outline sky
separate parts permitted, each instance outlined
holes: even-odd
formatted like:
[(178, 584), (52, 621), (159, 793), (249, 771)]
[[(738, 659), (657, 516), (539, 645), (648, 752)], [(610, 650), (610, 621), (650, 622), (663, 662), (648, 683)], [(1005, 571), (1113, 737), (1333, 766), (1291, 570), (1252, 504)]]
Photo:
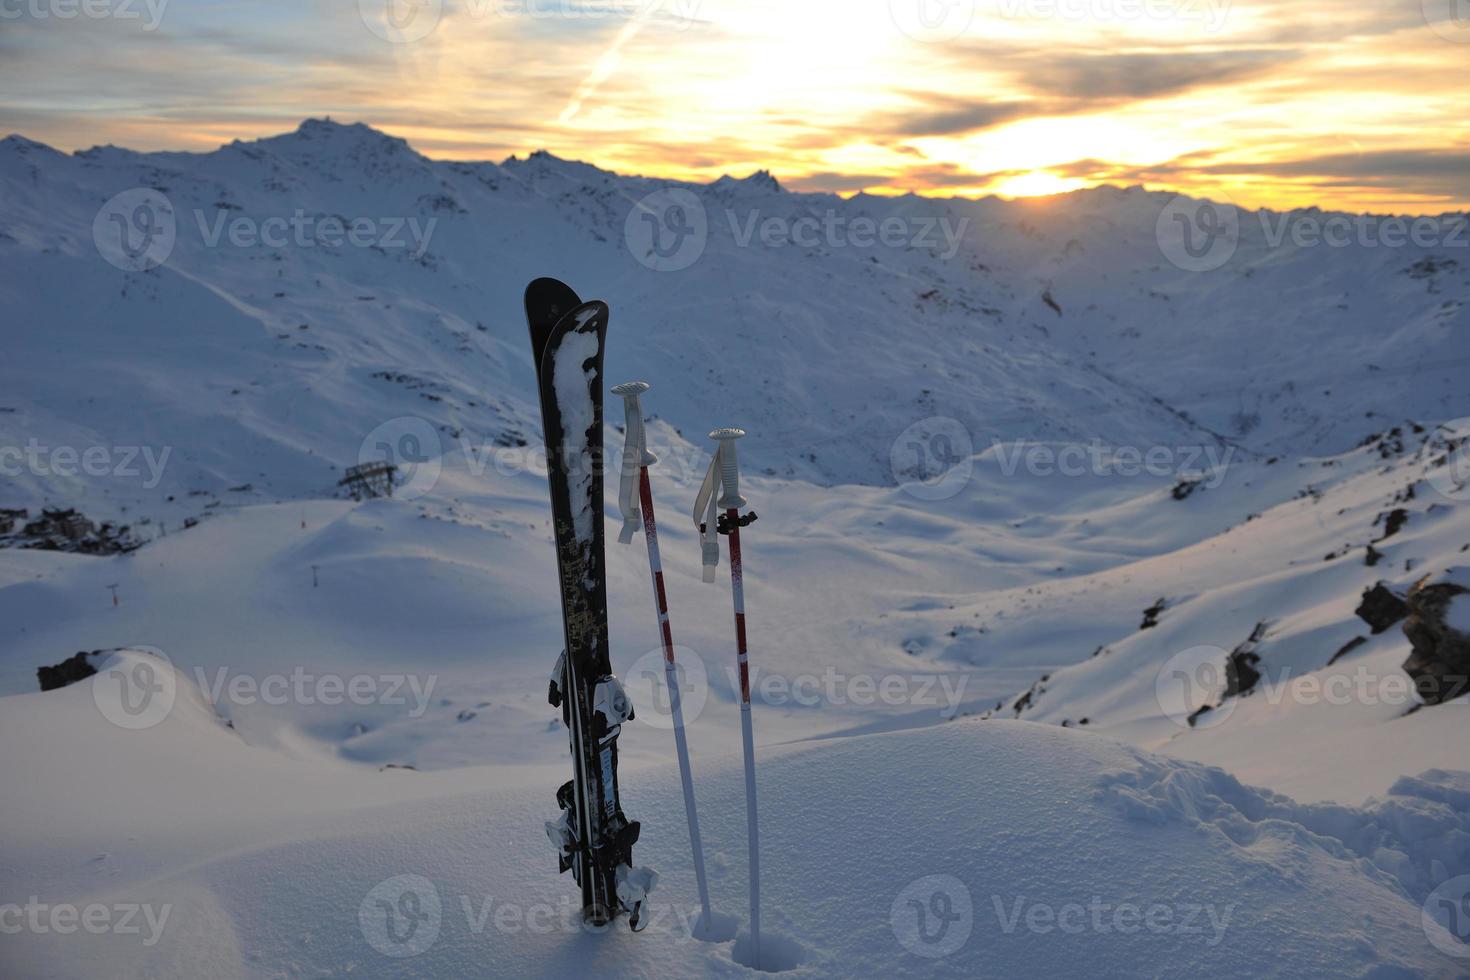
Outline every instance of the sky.
[(309, 116), (368, 123), (439, 159), (498, 160), (540, 149), (624, 173), (705, 181), (767, 168), (792, 189), (842, 192), (1031, 196), (1109, 183), (1182, 191), (1250, 206), (1432, 214), (1470, 208), (1470, 0), (533, 0), (0, 0), (0, 133), (18, 133), (67, 151), (109, 143), (140, 149), (210, 150), (224, 143), (288, 132)]

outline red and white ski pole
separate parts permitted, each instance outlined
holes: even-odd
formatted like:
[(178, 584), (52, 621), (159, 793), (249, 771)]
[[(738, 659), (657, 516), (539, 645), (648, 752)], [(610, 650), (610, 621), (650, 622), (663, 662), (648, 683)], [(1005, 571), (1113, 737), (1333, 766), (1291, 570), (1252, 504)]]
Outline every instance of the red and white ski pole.
[(638, 381), (614, 386), (611, 392), (624, 398), (626, 427), (619, 500), (624, 526), (619, 537), (620, 543), (630, 543), (640, 523), (645, 536), (663, 652), (665, 676), (682, 783), (697, 886), (702, 909), (704, 931), (713, 927), (713, 921), (692, 781), (691, 767), (682, 713), (680, 689), (666, 592), (664, 584), (648, 467), (657, 462), (657, 456), (647, 449), (640, 396), (652, 387), (646, 382)]
[[(736, 441), (747, 433), (740, 428), (722, 428), (709, 433), (718, 445), (695, 505), (694, 519), (701, 533), (704, 580), (712, 583), (718, 559), (718, 534), (728, 535), (741, 702), (741, 713), (746, 792), (749, 855), (750, 931), (754, 964), (760, 964), (758, 825), (746, 623), (745, 617), (740, 529), (757, 519), (755, 514), (739, 515), (747, 500), (739, 494)], [(718, 497), (714, 493), (717, 483), (721, 491)]]

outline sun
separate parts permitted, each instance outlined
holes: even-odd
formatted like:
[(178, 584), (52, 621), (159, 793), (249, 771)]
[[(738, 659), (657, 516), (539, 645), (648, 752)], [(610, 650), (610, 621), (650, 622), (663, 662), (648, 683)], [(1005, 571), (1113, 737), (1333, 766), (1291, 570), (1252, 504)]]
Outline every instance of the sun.
[(989, 189), (992, 193), (1007, 197), (1029, 197), (1044, 196), (1064, 193), (1088, 186), (1086, 181), (1075, 178), (1067, 178), (1045, 171), (1036, 170), (1006, 178), (992, 185)]

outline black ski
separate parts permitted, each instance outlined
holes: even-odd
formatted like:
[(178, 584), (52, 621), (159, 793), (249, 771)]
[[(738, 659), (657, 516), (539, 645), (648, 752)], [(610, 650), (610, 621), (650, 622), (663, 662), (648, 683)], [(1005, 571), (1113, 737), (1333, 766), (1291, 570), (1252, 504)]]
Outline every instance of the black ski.
[(626, 906), (634, 929), (640, 926), (642, 900), (649, 883), (630, 866), (640, 824), (628, 821), (620, 808), (617, 778), (617, 740), (622, 722), (632, 719), (632, 707), (611, 669), (607, 623), (603, 520), (602, 365), (609, 308), (602, 302), (579, 303), (573, 290), (556, 280), (538, 279), (527, 287), (525, 304), (538, 376), (564, 623), (564, 651), (553, 672), (549, 700), (564, 713), (573, 761), (573, 778), (556, 794), (563, 815), (546, 826), (560, 853), (559, 870), (572, 870), (581, 890), (585, 918), (595, 925), (605, 924)]

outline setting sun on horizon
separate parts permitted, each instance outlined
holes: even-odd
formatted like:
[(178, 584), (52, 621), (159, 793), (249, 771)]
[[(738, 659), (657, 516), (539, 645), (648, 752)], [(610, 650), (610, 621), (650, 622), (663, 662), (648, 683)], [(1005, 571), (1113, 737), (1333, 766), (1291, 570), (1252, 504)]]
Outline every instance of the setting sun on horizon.
[(399, 0), (241, 6), (212, 0), (133, 0), (130, 17), (64, 16), (36, 3), (13, 3), (3, 12), (0, 127), (69, 151), (107, 142), (142, 150), (209, 150), (229, 140), (273, 135), (321, 114), (374, 125), (438, 159), (493, 160), (541, 149), (621, 172), (699, 181), (766, 168), (797, 189), (851, 192), (1030, 196), (1111, 183), (1226, 197), (1247, 205), (1431, 213), (1470, 207), (1470, 92), (1458, 83), (1470, 54), (1470, 15), (1463, 0), (1403, 0), (1367, 5), (1327, 0), (1283, 4), (1260, 0)]

